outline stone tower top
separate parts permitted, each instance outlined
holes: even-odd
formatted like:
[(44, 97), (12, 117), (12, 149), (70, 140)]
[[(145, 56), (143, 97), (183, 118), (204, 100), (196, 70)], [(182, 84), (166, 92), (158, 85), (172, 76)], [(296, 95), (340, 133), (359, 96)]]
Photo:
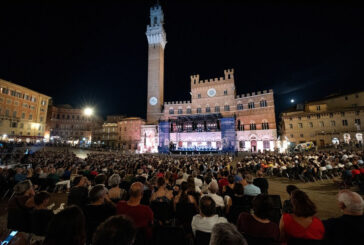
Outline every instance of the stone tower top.
[(166, 44), (166, 35), (165, 31), (163, 27), (164, 21), (164, 15), (162, 9), (162, 7), (158, 4), (157, 4), (150, 8), (150, 23), (147, 27), (147, 31), (146, 33), (148, 40), (149, 45), (154, 45), (159, 44), (164, 48)]

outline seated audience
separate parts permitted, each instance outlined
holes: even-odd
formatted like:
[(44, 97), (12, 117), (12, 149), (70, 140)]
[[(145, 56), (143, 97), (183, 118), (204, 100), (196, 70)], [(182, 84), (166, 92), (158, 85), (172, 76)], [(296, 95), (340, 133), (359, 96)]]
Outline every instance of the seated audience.
[(253, 185), (258, 186), (262, 194), (268, 194), (268, 191), (269, 185), (268, 181), (264, 176), (263, 172), (259, 170), (258, 172), (257, 170), (257, 179), (256, 177), (253, 181)]
[(67, 205), (69, 206), (72, 205), (76, 205), (80, 207), (80, 208), (84, 208), (88, 202), (88, 190), (87, 185), (88, 187), (88, 181), (86, 177), (80, 176), (76, 176), (73, 181), (73, 185), (74, 185), (71, 189), (69, 194), (68, 195)]
[(119, 216), (113, 216), (109, 218), (98, 226), (93, 236), (92, 245), (132, 245), (134, 242), (136, 234), (136, 230), (132, 221), (126, 216), (121, 215)]
[(136, 182), (131, 185), (129, 192), (129, 201), (120, 201), (117, 205), (117, 214), (121, 215), (125, 215), (129, 217), (133, 220), (136, 227), (137, 228), (144, 231), (148, 238), (151, 238), (152, 233), (151, 226), (153, 222), (153, 213), (150, 207), (140, 204), (143, 195), (143, 191), (144, 187), (142, 183)]
[(108, 218), (116, 214), (116, 210), (113, 203), (108, 197), (107, 193), (104, 186), (101, 184), (99, 184), (94, 186), (91, 190), (89, 194), (89, 199), (90, 203), (84, 207), (84, 212), (86, 221), (87, 241), (91, 243), (92, 235), (93, 233), (99, 224), (100, 224)]
[(43, 245), (84, 245), (86, 241), (85, 219), (82, 210), (77, 206), (72, 205), (64, 209), (54, 216), (50, 223)]
[(298, 189), (292, 192), (291, 196), (291, 200), (293, 208), (293, 214), (284, 213), (282, 217), (280, 223), (280, 228), (281, 240), (286, 241), (290, 244), (290, 239), (318, 240), (322, 240), (324, 235), (325, 230), (321, 220), (314, 216), (316, 212), (316, 207), (314, 203), (310, 200), (306, 193)]
[(294, 190), (299, 189), (294, 185), (287, 185), (286, 190), (289, 196), (289, 199), (285, 200), (283, 204), (282, 212), (285, 213), (291, 213), (293, 212), (293, 208), (291, 202), (291, 194)]
[(200, 201), (200, 214), (198, 214), (193, 217), (191, 225), (193, 233), (195, 234), (197, 230), (208, 233), (211, 233), (213, 226), (218, 223), (227, 223), (228, 221), (223, 217), (219, 217), (216, 213), (216, 205), (214, 201), (211, 197), (207, 196), (203, 196)]
[(248, 245), (247, 241), (245, 240), (243, 236), (232, 223), (219, 223), (215, 225), (214, 226), (211, 233), (210, 245)]
[(121, 179), (120, 175), (118, 174), (114, 174), (110, 176), (108, 182), (109, 187), (111, 187), (108, 192), (108, 195), (111, 200), (115, 203), (120, 202), (118, 201), (123, 200), (126, 194), (126, 192), (125, 190), (120, 188), (119, 186)]
[(239, 231), (245, 235), (249, 244), (251, 244), (248, 237), (256, 238), (268, 241), (272, 244), (279, 241), (280, 236), (279, 233), (279, 229), (278, 225), (274, 223), (269, 220), (271, 210), (272, 212), (273, 205), (270, 199), (267, 195), (259, 194), (253, 201), (253, 210), (255, 212), (251, 214), (244, 212), (240, 214), (237, 223), (237, 227)]
[(223, 186), (222, 192), (224, 197), (226, 195), (232, 197), (233, 193), (234, 193), (233, 191), (235, 183), (235, 180), (233, 175), (229, 175), (227, 179), (228, 181), (228, 185)]
[(342, 216), (337, 218), (333, 218), (323, 221), (325, 228), (325, 240), (326, 244), (330, 244), (334, 245), (339, 244), (363, 244), (363, 242), (360, 238), (361, 234), (364, 234), (364, 217), (363, 212), (364, 206), (364, 202), (362, 198), (358, 193), (352, 192), (348, 190), (341, 190), (338, 195), (338, 204), (343, 214)]
[(34, 197), (35, 193), (31, 181), (26, 180), (16, 184), (14, 187), (14, 195), (8, 202), (8, 211), (7, 228), (9, 229), (26, 232), (30, 232), (31, 228), (30, 212), (34, 207)]
[(31, 217), (32, 233), (33, 233), (39, 236), (44, 236), (46, 235), (47, 227), (54, 215), (53, 211), (48, 209), (48, 207), (50, 199), (50, 195), (48, 192), (42, 191), (36, 194), (35, 193), (34, 199), (35, 207), (32, 213)]
[(219, 195), (216, 193), (220, 190), (219, 189), (217, 182), (213, 181), (211, 181), (208, 187), (208, 194), (204, 195), (210, 197), (215, 201), (216, 205), (216, 207), (224, 208), (225, 206), (225, 204), (223, 198)]
[(245, 177), (246, 184), (244, 186), (244, 195), (252, 196), (256, 196), (260, 194), (261, 194), (261, 192), (260, 188), (254, 185), (253, 182), (253, 176), (249, 174), (248, 173)]
[(157, 191), (153, 193), (151, 197), (151, 201), (164, 202), (170, 203), (173, 197), (173, 193), (172, 191), (167, 189), (165, 180), (163, 177), (159, 177), (157, 180), (157, 187), (158, 187)]
[(176, 223), (183, 226), (186, 233), (190, 233), (192, 232), (191, 227), (191, 223), (194, 215), (198, 213), (198, 206), (197, 201), (194, 196), (190, 195), (187, 191), (188, 191), (188, 186), (187, 182), (183, 181), (181, 185), (178, 195), (174, 198), (174, 207), (175, 211)]

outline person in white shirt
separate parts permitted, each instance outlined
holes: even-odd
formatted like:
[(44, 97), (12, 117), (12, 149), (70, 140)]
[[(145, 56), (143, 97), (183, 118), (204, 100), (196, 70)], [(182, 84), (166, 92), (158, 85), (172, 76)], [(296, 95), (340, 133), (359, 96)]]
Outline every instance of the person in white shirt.
[(195, 235), (197, 230), (208, 233), (212, 233), (211, 232), (215, 224), (222, 223), (228, 223), (227, 219), (223, 217), (219, 217), (216, 213), (216, 205), (214, 201), (211, 197), (207, 196), (203, 196), (200, 200), (200, 214), (195, 215), (192, 220), (191, 226), (194, 234)]
[(194, 180), (196, 187), (201, 188), (203, 184), (201, 179), (197, 178), (197, 174), (198, 173), (194, 172), (193, 173)]
[(225, 206), (225, 205), (224, 201), (222, 197), (216, 194), (218, 192), (219, 188), (217, 183), (215, 182), (217, 181), (211, 181), (208, 187), (208, 194), (207, 194), (203, 196), (208, 196), (212, 198), (215, 202), (217, 208), (218, 207), (224, 208)]

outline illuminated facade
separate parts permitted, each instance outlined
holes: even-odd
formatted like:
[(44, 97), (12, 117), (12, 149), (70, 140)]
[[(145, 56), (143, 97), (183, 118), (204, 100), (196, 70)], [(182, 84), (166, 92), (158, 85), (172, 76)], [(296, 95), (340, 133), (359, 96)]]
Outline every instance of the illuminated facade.
[(139, 145), (141, 152), (155, 152), (157, 144), (159, 152), (166, 152), (170, 150), (183, 150), (240, 151), (253, 151), (274, 150), (277, 136), (275, 118), (273, 90), (267, 90), (241, 95), (236, 95), (234, 73), (233, 69), (224, 70), (224, 76), (219, 78), (201, 80), (199, 75), (191, 75), (191, 101), (163, 102), (164, 83), (163, 79), (164, 67), (164, 49), (166, 42), (166, 36), (163, 26), (163, 13), (160, 5), (156, 5), (150, 9), (150, 23), (147, 27), (147, 35), (149, 47), (148, 74), (147, 121), (149, 125), (143, 126), (141, 130), (141, 141)]
[(44, 137), (48, 105), (50, 97), (35, 91), (13, 83), (11, 82), (0, 79), (0, 137), (4, 140), (20, 140), (33, 141)]
[(73, 108), (69, 105), (61, 105), (57, 106), (51, 105), (48, 110), (49, 110), (47, 117), (47, 130), (49, 131), (51, 139), (56, 139), (68, 141), (91, 141), (92, 131), (98, 128), (102, 125), (102, 119), (96, 115), (86, 116), (83, 109), (79, 109)]
[(124, 150), (129, 150), (133, 151), (137, 150), (140, 145), (141, 137), (141, 130), (145, 122), (144, 120), (138, 117), (129, 117), (123, 119), (117, 123), (118, 127), (118, 140), (119, 148), (123, 149)]
[(364, 119), (364, 91), (342, 95), (331, 96), (318, 101), (309, 102), (304, 105), (300, 105), (293, 109), (286, 111), (281, 114), (281, 124), (282, 136), (295, 144), (311, 141), (319, 147), (336, 144), (343, 143), (363, 144), (363, 129), (361, 124)]

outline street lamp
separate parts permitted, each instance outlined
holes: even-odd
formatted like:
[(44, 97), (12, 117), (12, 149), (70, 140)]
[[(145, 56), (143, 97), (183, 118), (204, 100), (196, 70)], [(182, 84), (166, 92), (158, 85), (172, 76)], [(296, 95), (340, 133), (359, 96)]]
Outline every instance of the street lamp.
[[(91, 117), (94, 115), (94, 109), (90, 107), (86, 107), (85, 109), (84, 107), (83, 113), (85, 116), (90, 118)], [(91, 144), (92, 147), (92, 135), (93, 127), (93, 123), (91, 120), (91, 131), (90, 135), (89, 140)]]
[(89, 107), (86, 107), (83, 111), (84, 115), (87, 116), (92, 116), (94, 113), (94, 109)]

